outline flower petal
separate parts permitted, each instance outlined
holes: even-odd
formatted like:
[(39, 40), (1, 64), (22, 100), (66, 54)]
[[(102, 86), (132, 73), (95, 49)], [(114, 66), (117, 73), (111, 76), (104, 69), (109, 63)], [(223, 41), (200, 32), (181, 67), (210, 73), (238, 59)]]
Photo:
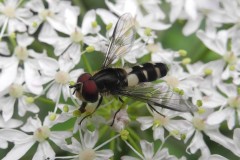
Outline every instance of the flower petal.
[(24, 143), (25, 143), (30, 140), (31, 140), (31, 136), (26, 134), (23, 132), (13, 129), (0, 129), (1, 140), (2, 139), (12, 142), (19, 144)]
[(153, 143), (150, 143), (144, 140), (141, 140), (140, 142), (141, 148), (145, 158), (148, 159), (152, 159), (154, 152)]
[(13, 115), (14, 110), (14, 106), (16, 99), (12, 98), (13, 97), (9, 97), (5, 99), (6, 101), (5, 100), (6, 104), (5, 102), (2, 109), (2, 113), (4, 121), (7, 121), (11, 119)]
[(51, 131), (51, 134), (49, 138), (57, 145), (60, 147), (64, 144), (66, 143), (65, 139), (68, 138), (72, 136), (72, 133), (67, 131)]
[(0, 92), (2, 92), (4, 90), (12, 84), (16, 78), (17, 74), (18, 60), (17, 62), (16, 58), (8, 58), (0, 57), (0, 69), (1, 67), (0, 82), (1, 86), (0, 87)]
[(149, 128), (153, 125), (153, 118), (149, 116), (150, 117), (141, 117), (137, 118), (137, 120), (140, 124), (141, 122), (141, 130), (145, 130)]
[(15, 144), (15, 145), (8, 153), (3, 159), (4, 160), (8, 160), (19, 159), (32, 147), (35, 142), (34, 141), (30, 141), (25, 143), (19, 144)]
[(55, 153), (51, 146), (50, 145), (47, 141), (46, 141), (39, 143), (37, 150), (32, 159), (34, 160), (45, 159), (54, 159), (55, 157)]
[(0, 128), (4, 128), (7, 129), (12, 128), (16, 128), (23, 124), (23, 122), (19, 120), (15, 119), (11, 119), (8, 121), (4, 121), (4, 120), (0, 115)]

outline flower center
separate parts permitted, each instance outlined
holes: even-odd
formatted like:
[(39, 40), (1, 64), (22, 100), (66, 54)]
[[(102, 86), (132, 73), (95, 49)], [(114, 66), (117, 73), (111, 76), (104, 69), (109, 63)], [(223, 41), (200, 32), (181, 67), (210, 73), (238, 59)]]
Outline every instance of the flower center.
[(46, 140), (50, 135), (51, 131), (50, 130), (47, 126), (43, 126), (39, 128), (34, 132), (34, 136), (37, 141), (42, 142)]
[(53, 12), (49, 11), (51, 10), (46, 9), (44, 10), (38, 13), (40, 14), (38, 14), (39, 16), (42, 20), (46, 20), (48, 16), (49, 17), (52, 17), (54, 15)]
[(174, 88), (178, 88), (177, 87), (179, 83), (179, 81), (176, 77), (172, 76), (168, 76), (165, 78), (168, 85)]
[(194, 117), (192, 121), (193, 124), (196, 129), (200, 130), (200, 131), (205, 129), (205, 123), (203, 119), (196, 117)]
[(63, 84), (67, 84), (69, 80), (69, 74), (68, 73), (63, 71), (60, 71), (56, 73), (55, 77), (55, 81), (58, 83)]
[(86, 149), (82, 151), (80, 151), (79, 156), (79, 160), (94, 160), (96, 157), (95, 151), (92, 149)]
[(23, 61), (27, 59), (28, 57), (28, 52), (26, 47), (18, 46), (16, 47), (14, 52), (17, 57), (19, 60), (23, 60)]
[(17, 98), (21, 97), (23, 94), (23, 87), (21, 85), (17, 84), (12, 84), (9, 88), (9, 92), (10, 96)]
[(167, 124), (169, 122), (169, 118), (167, 117), (163, 117), (162, 115), (156, 114), (154, 115), (154, 119), (153, 126), (156, 127), (163, 126)]
[(238, 60), (236, 56), (235, 56), (233, 52), (228, 52), (223, 56), (225, 57), (223, 57), (226, 62), (231, 65), (232, 65), (236, 64), (237, 60)]
[(160, 47), (156, 44), (151, 44), (147, 45), (147, 48), (149, 52), (154, 53), (159, 51)]
[(71, 40), (76, 43), (78, 43), (82, 41), (83, 39), (83, 34), (81, 33), (82, 32), (76, 29), (75, 30), (70, 36)]
[(6, 15), (6, 16), (10, 18), (14, 18), (15, 16), (15, 8), (11, 6), (7, 6), (3, 9), (2, 13)]
[(228, 99), (228, 103), (230, 107), (235, 108), (236, 108), (236, 109), (240, 107), (240, 96), (236, 96), (238, 97), (232, 97)]

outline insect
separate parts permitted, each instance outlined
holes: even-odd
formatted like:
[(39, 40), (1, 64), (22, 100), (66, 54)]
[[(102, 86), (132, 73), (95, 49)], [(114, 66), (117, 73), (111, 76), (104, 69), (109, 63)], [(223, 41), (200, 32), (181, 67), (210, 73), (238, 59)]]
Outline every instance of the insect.
[(165, 76), (168, 72), (168, 68), (166, 64), (160, 63), (146, 63), (142, 65), (135, 66), (131, 68), (126, 69), (120, 68), (114, 68), (110, 67), (113, 61), (118, 58), (130, 51), (132, 47), (134, 42), (135, 32), (134, 21), (131, 15), (127, 13), (121, 16), (118, 21), (114, 29), (111, 39), (102, 68), (102, 69), (93, 75), (88, 73), (84, 73), (78, 77), (76, 84), (68, 87), (75, 89), (73, 93), (78, 98), (83, 101), (83, 102), (79, 109), (83, 114), (86, 110), (85, 108), (88, 103), (98, 102), (95, 111), (99, 107), (102, 101), (103, 97), (106, 93), (119, 97), (120, 101), (122, 101), (121, 96), (129, 97), (140, 101), (145, 102), (155, 111), (159, 113), (153, 106), (157, 106), (168, 109), (176, 111), (185, 112), (194, 112), (197, 108), (191, 103), (178, 94), (169, 89), (165, 90), (157, 87), (157, 86), (146, 82), (151, 82), (155, 80)]

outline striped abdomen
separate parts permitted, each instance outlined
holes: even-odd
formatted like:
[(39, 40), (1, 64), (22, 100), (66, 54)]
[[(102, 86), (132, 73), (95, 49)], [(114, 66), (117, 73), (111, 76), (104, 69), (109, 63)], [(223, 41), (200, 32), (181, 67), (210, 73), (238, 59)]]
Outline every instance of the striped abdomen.
[(166, 64), (160, 63), (146, 63), (144, 64), (139, 66), (135, 66), (126, 70), (128, 74), (127, 77), (128, 86), (134, 86), (140, 83), (145, 82), (150, 82), (162, 77), (163, 77), (167, 74), (168, 70), (168, 66), (167, 68)]

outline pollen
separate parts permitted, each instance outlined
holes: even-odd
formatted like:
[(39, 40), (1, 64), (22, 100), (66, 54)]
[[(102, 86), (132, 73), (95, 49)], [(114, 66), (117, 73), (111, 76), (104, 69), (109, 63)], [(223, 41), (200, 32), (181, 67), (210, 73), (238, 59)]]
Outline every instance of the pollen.
[(86, 49), (87, 52), (90, 53), (94, 51), (95, 51), (95, 50), (94, 46), (88, 46)]
[(82, 32), (78, 31), (80, 30), (75, 29), (75, 30), (70, 36), (71, 40), (76, 43), (78, 43), (82, 41), (84, 36), (83, 36)]
[(68, 83), (70, 78), (68, 73), (63, 71), (60, 71), (56, 73), (55, 77), (55, 81), (60, 84), (67, 84)]
[(6, 16), (10, 18), (14, 18), (15, 16), (15, 8), (11, 6), (7, 6), (3, 9), (2, 13), (6, 15)]
[(10, 96), (17, 98), (21, 97), (23, 94), (23, 89), (22, 85), (16, 84), (12, 84), (9, 88), (9, 92)]
[(91, 24), (93, 28), (96, 28), (98, 25), (99, 24), (95, 21), (94, 20)]
[(178, 51), (179, 55), (183, 57), (187, 55), (187, 51), (185, 50), (180, 50)]
[(64, 113), (65, 112), (69, 112), (69, 108), (68, 105), (64, 105), (63, 108)]
[(18, 46), (17, 46), (14, 51), (14, 52), (16, 56), (19, 60), (23, 60), (23, 61), (27, 59), (28, 57), (28, 52), (26, 47)]
[(198, 117), (194, 117), (192, 121), (193, 125), (194, 125), (194, 127), (200, 131), (204, 130), (205, 128), (205, 121), (202, 119)]
[(185, 58), (182, 60), (182, 64), (185, 65), (190, 64), (191, 63), (191, 59), (189, 58)]
[(174, 88), (177, 88), (178, 84), (179, 86), (179, 81), (176, 77), (172, 76), (167, 76), (166, 79), (167, 84)]
[(144, 34), (149, 37), (150, 36), (153, 34), (151, 32), (153, 31), (149, 28), (147, 28), (144, 30)]
[(46, 17), (51, 17), (55, 14), (54, 13), (47, 9), (44, 10), (37, 15), (43, 20), (46, 20), (48, 18)]
[(129, 136), (129, 132), (127, 130), (124, 130), (120, 131), (121, 138), (124, 140), (127, 140)]
[(211, 69), (208, 68), (204, 69), (204, 74), (207, 75), (211, 75), (213, 72), (213, 70)]
[(39, 128), (34, 132), (34, 137), (37, 141), (42, 142), (46, 140), (50, 135), (51, 131), (50, 130), (47, 126), (43, 126)]
[(55, 113), (51, 113), (49, 116), (49, 120), (51, 121), (55, 121), (57, 116)]
[(87, 149), (86, 149), (82, 151), (79, 152), (79, 160), (94, 160), (96, 158), (96, 154), (94, 150), (89, 148)]
[(31, 104), (35, 102), (33, 101), (36, 100), (32, 97), (27, 97), (26, 96), (25, 101), (27, 104)]
[(108, 31), (112, 28), (113, 24), (111, 23), (109, 23), (106, 27), (107, 32)]

